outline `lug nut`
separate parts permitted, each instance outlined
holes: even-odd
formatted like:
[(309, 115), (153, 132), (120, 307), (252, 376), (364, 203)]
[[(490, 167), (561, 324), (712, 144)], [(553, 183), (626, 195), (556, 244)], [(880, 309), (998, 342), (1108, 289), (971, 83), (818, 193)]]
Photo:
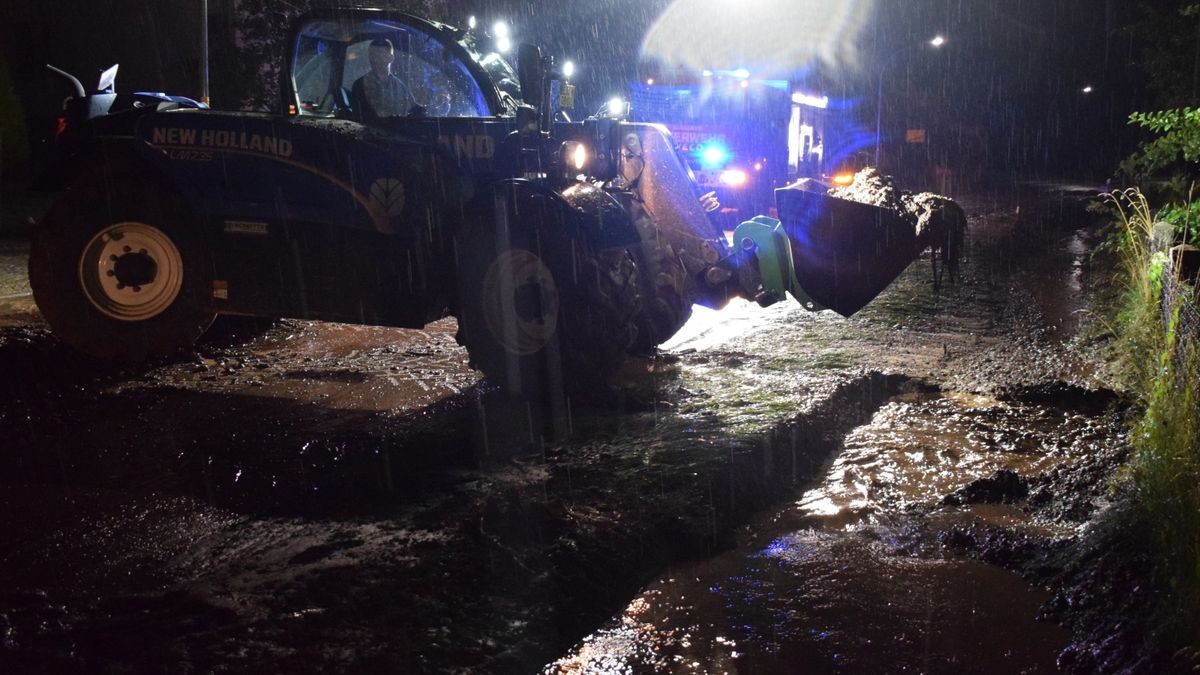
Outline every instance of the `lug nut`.
[(719, 267), (711, 267), (705, 274), (706, 280), (709, 285), (716, 286), (728, 281), (732, 277), (732, 273), (727, 269)]

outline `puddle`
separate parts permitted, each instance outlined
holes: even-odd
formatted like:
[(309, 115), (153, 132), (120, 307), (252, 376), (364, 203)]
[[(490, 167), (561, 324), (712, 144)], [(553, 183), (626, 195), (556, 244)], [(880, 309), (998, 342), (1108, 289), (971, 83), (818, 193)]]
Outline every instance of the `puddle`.
[(1072, 535), (1075, 523), (1037, 516), (1025, 503), (1030, 478), (1068, 467), (1112, 442), (1111, 419), (1050, 406), (964, 394), (913, 393), (894, 397), (879, 408), (870, 422), (851, 431), (821, 480), (786, 510), (750, 529), (738, 549), (672, 573), (645, 588), (614, 621), (584, 639), (571, 654), (545, 667), (545, 673), (738, 672), (773, 673), (818, 672), (1054, 672), (1057, 655), (1069, 644), (1069, 634), (1057, 625), (1036, 619), (1049, 594), (1012, 572), (947, 550), (937, 543), (937, 533), (969, 522), (1009, 528), (1054, 540)]
[(887, 544), (865, 538), (806, 530), (779, 538), (757, 553), (737, 560), (727, 557), (686, 572), (692, 577), (679, 576), (656, 583), (631, 603), (616, 625), (590, 635), (575, 653), (545, 669), (549, 673), (734, 672), (774, 673), (823, 672), (1051, 672), (1057, 654), (1067, 643), (1067, 634), (1055, 626), (1032, 621), (1046, 595), (1032, 590), (1015, 574), (972, 560), (930, 560), (897, 555)]

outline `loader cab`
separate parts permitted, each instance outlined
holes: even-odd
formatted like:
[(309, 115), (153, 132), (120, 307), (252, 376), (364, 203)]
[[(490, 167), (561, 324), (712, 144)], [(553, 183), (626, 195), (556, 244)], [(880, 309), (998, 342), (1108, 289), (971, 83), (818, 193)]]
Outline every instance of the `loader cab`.
[(362, 119), (363, 111), (357, 110), (350, 94), (355, 82), (370, 71), (368, 54), (372, 41), (385, 38), (394, 46), (391, 74), (401, 81), (411, 100), (406, 114), (411, 116), (472, 118), (498, 116), (511, 107), (506, 102), (505, 83), (513, 78), (512, 70), (498, 54), (478, 54), (462, 32), (449, 27), (405, 14), (370, 10), (341, 10), (307, 15), (296, 24), (289, 71), (284, 84), (284, 103), (289, 115)]

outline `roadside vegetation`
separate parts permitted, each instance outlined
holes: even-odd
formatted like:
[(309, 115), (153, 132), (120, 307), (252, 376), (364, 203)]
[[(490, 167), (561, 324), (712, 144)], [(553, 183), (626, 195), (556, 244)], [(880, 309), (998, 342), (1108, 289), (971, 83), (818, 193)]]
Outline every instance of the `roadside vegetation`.
[(1169, 250), (1177, 244), (1195, 244), (1200, 236), (1200, 204), (1196, 202), (1200, 161), (1200, 108), (1179, 108), (1157, 112), (1133, 114), (1130, 121), (1150, 131), (1155, 136), (1121, 167), (1139, 186), (1108, 195), (1107, 200), (1116, 216), (1116, 228), (1109, 242), (1121, 262), (1120, 276), (1126, 285), (1116, 314), (1117, 376), (1138, 401), (1138, 415), (1131, 425), (1132, 460), (1127, 475), (1137, 496), (1127, 523), (1130, 539), (1145, 547), (1155, 567), (1156, 606), (1150, 641), (1185, 660), (1200, 664), (1200, 387), (1200, 317), (1195, 286), (1177, 282)]

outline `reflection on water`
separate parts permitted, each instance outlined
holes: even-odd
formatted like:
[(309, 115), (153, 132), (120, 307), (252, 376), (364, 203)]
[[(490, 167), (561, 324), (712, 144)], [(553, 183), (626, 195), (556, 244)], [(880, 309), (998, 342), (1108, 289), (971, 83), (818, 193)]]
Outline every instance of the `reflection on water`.
[(808, 491), (793, 506), (756, 529), (745, 547), (681, 570), (649, 586), (609, 625), (586, 638), (573, 653), (546, 667), (548, 673), (726, 672), (731, 673), (860, 672), (1054, 672), (1056, 655), (1069, 641), (1065, 630), (1035, 619), (1048, 594), (1002, 568), (944, 553), (934, 542), (936, 528), (979, 520), (1061, 537), (1071, 528), (1033, 520), (1016, 504), (994, 503), (942, 506), (943, 498), (1003, 469), (1028, 477), (1047, 471), (1091, 451), (1108, 436), (1099, 419), (1053, 409), (974, 396), (921, 394), (896, 397), (882, 407), (870, 423), (852, 431), (821, 483)]

